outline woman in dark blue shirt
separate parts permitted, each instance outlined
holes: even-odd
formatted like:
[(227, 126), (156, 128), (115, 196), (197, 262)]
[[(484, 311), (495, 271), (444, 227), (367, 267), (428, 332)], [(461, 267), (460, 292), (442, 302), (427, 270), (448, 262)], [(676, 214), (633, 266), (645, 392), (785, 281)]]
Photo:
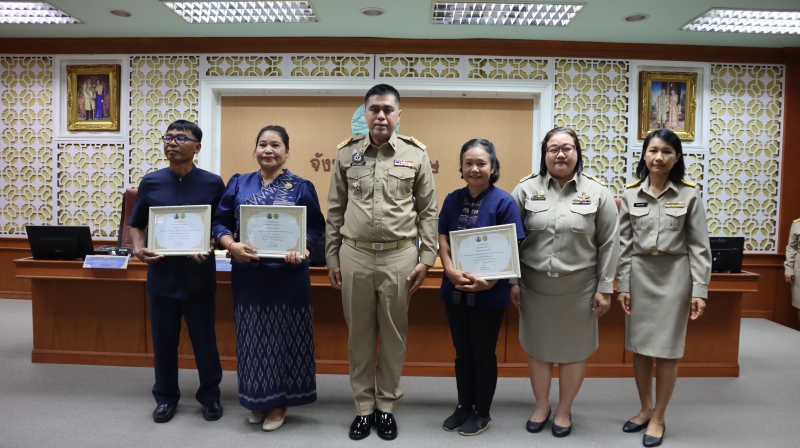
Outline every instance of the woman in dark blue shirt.
[(283, 168), (289, 153), (289, 136), (281, 126), (268, 126), (259, 131), (254, 156), (260, 166), (260, 170), (246, 174), (235, 174), (228, 183), (213, 219), (213, 231), (217, 239), (232, 255), (231, 283), (234, 301), (239, 395), (241, 405), (250, 410), (249, 423), (261, 424), (265, 431), (277, 430), (283, 423), (287, 406), (297, 406), (316, 401), (315, 367), (311, 288), (308, 255), (303, 259), (293, 251), (282, 260), (273, 258), (258, 259), (255, 248), (239, 241), (240, 205), (306, 205), (307, 219), (307, 247), (311, 248), (323, 237), (325, 224), (313, 184)]
[(497, 361), (495, 353), (499, 333), (505, 310), (509, 303), (510, 286), (508, 280), (485, 280), (469, 273), (455, 269), (452, 261), (448, 232), (506, 224), (515, 224), (518, 239), (525, 239), (524, 231), (516, 202), (508, 193), (494, 186), (499, 177), (500, 166), (492, 143), (482, 139), (473, 139), (464, 144), (461, 149), (459, 170), (468, 185), (447, 195), (442, 206), (439, 218), (439, 253), (445, 273), (440, 290), (440, 297), (444, 302), (456, 354), (455, 369), (458, 394), (458, 405), (454, 413), (443, 422), (444, 429), (466, 435), (480, 434), (491, 426), (490, 409), (497, 382)]

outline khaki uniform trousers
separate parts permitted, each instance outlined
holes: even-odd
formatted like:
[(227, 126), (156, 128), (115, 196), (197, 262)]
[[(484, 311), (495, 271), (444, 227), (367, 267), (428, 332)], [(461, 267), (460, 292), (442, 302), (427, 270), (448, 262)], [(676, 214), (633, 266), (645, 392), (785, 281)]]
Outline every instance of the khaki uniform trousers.
[[(344, 316), (349, 329), (348, 347), (350, 380), (354, 395), (357, 415), (367, 415), (373, 413), (376, 407), (382, 412), (393, 413), (402, 400), (403, 393), (399, 385), (406, 348), (406, 336), (408, 325), (409, 288), (410, 284), (406, 279), (418, 262), (418, 249), (413, 243), (397, 249), (375, 250), (357, 246), (343, 241), (339, 253)], [(376, 357), (378, 332), (380, 335), (380, 354)]]

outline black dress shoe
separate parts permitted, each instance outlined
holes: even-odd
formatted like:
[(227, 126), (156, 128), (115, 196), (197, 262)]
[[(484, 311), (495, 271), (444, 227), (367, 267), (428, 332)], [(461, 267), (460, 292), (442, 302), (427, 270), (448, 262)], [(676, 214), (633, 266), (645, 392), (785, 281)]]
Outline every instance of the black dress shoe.
[(473, 412), (466, 422), (460, 427), (459, 434), (466, 436), (472, 436), (480, 434), (493, 425), (490, 417), (486, 417), (480, 416), (477, 412)]
[(630, 433), (640, 432), (641, 430), (646, 428), (649, 424), (650, 420), (648, 420), (641, 424), (637, 424), (629, 420), (629, 421), (624, 424), (622, 428), (623, 432)]
[(177, 403), (172, 403), (168, 404), (161, 404), (157, 406), (153, 413), (153, 418), (154, 422), (159, 423), (166, 423), (172, 419), (176, 411), (177, 407)]
[(392, 440), (397, 437), (398, 431), (396, 420), (391, 413), (386, 413), (376, 409), (375, 414), (375, 419), (377, 427), (377, 432), (379, 437), (385, 440)]
[(453, 414), (448, 417), (443, 423), (443, 428), (447, 431), (454, 431), (460, 428), (464, 423), (469, 418), (473, 411), (472, 406), (462, 405), (458, 405), (456, 409)]
[(648, 447), (656, 447), (661, 445), (665, 434), (665, 425), (664, 423), (661, 437), (657, 437), (651, 436), (645, 433), (643, 437), (643, 446)]
[[(563, 427), (559, 426), (554, 423), (553, 422), (552, 429), (551, 427), (553, 436), (561, 438), (566, 437), (570, 435), (572, 426), (571, 424), (569, 427)], [(570, 424), (571, 422), (571, 415), (570, 417)]]
[(374, 414), (367, 415), (357, 415), (352, 423), (350, 428), (349, 437), (353, 440), (360, 440), (365, 438), (370, 435), (370, 427), (375, 424)]
[(219, 401), (214, 402), (203, 406), (203, 418), (207, 421), (215, 421), (220, 419), (223, 414), (223, 409)]
[(551, 414), (552, 409), (551, 407), (548, 411), (547, 417), (543, 421), (539, 422), (535, 422), (528, 420), (526, 424), (526, 430), (531, 433), (537, 433), (542, 431), (545, 425), (549, 419)]

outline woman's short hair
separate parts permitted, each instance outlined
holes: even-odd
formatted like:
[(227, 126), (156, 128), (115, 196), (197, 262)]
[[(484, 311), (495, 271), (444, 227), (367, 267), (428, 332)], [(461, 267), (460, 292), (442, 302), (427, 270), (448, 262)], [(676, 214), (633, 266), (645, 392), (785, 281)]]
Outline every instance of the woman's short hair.
[(556, 134), (561, 133), (566, 133), (572, 137), (573, 139), (577, 154), (577, 162), (574, 171), (575, 174), (579, 174), (582, 172), (583, 164), (581, 144), (576, 132), (572, 129), (567, 127), (556, 127), (548, 132), (545, 136), (541, 144), (541, 159), (539, 175), (544, 176), (548, 173), (546, 164), (547, 146), (548, 141)]
[(459, 172), (463, 174), (461, 166), (463, 162), (463, 154), (470, 149), (474, 147), (480, 147), (488, 154), (490, 161), (492, 171), (489, 178), (489, 183), (493, 185), (499, 178), (500, 174), (500, 166), (499, 161), (496, 155), (496, 151), (494, 146), (490, 141), (483, 139), (471, 139), (462, 146), (460, 154)]
[(287, 132), (284, 127), (277, 125), (269, 125), (262, 128), (259, 132), (256, 139), (256, 149), (261, 136), (264, 132), (271, 131), (276, 132), (280, 137), (287, 151), (290, 149), (289, 142), (289, 136)]
[(647, 149), (652, 138), (657, 138), (663, 141), (672, 147), (676, 151), (678, 158), (675, 164), (672, 168), (669, 174), (669, 180), (675, 183), (679, 183), (684, 177), (686, 169), (682, 149), (681, 139), (672, 131), (668, 129), (660, 129), (650, 133), (644, 140), (640, 159), (635, 172), (638, 179), (644, 180), (649, 174), (649, 170), (646, 165), (645, 156)]

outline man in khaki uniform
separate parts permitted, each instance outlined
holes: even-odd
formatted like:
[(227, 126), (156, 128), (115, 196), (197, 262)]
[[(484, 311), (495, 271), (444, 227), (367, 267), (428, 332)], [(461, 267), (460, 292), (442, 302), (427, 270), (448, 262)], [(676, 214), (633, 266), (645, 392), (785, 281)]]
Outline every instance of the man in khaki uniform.
[(786, 259), (784, 264), (785, 268), (785, 276), (786, 282), (792, 285), (792, 306), (798, 309), (798, 318), (800, 318), (800, 282), (797, 278), (797, 275), (800, 270), (800, 263), (797, 262), (797, 254), (800, 247), (800, 218), (793, 221), (790, 230), (789, 241), (785, 251)]
[[(350, 428), (350, 438), (357, 440), (367, 437), (373, 424), (377, 424), (379, 437), (390, 441), (398, 435), (393, 413), (404, 396), (399, 384), (405, 352), (409, 297), (420, 287), (429, 267), (435, 263), (438, 218), (434, 180), (425, 146), (412, 137), (399, 136), (394, 131), (400, 119), (400, 95), (392, 86), (381, 84), (370, 89), (365, 96), (365, 118), (370, 135), (349, 138), (339, 145), (330, 186), (326, 227), (326, 260), (332, 287), (342, 290), (344, 315), (349, 329), (349, 364), (351, 385), (355, 394), (356, 416)], [(380, 333), (380, 353), (376, 366), (377, 333)], [(419, 237), (420, 249), (414, 243), (414, 237)]]

